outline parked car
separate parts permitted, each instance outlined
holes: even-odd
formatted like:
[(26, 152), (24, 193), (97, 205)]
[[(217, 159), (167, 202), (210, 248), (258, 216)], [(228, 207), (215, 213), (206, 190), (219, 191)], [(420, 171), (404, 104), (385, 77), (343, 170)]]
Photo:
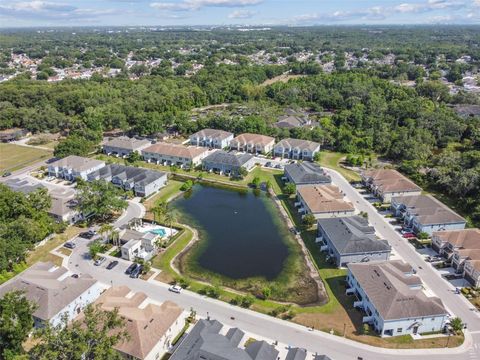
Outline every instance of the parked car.
[(83, 238), (90, 239), (91, 239), (96, 235), (96, 231), (92, 230), (88, 230), (88, 231), (80, 233), (79, 236)]
[(182, 291), (182, 287), (178, 285), (173, 285), (169, 287), (169, 291), (176, 293), (180, 293)]
[(11, 175), (11, 172), (7, 172), (9, 171), (5, 172), (2, 174), (2, 177), (7, 177)]
[(280, 169), (284, 168), (283, 167), (281, 164), (277, 164), (276, 166), (275, 164), (275, 168)]
[(79, 274), (72, 274), (71, 277), (74, 278), (79, 278)]
[(136, 269), (132, 271), (130, 275), (130, 278), (138, 278), (142, 272), (143, 270), (143, 265), (139, 265), (135, 268)]
[(64, 247), (70, 249), (74, 249), (76, 246), (76, 244), (72, 242), (69, 241), (69, 242), (64, 243)]
[(271, 167), (272, 165), (272, 164), (270, 161), (266, 163), (265, 166), (266, 167)]
[(415, 234), (411, 233), (404, 233), (402, 236), (405, 238), (415, 238)]
[(95, 266), (99, 266), (105, 262), (106, 261), (106, 257), (102, 256), (98, 258), (94, 263)]
[(113, 261), (112, 261), (107, 265), (106, 269), (110, 270), (114, 268), (114, 267), (118, 265), (119, 262), (115, 260)]
[(134, 263), (133, 263), (126, 269), (125, 274), (130, 275), (136, 268), (138, 264)]

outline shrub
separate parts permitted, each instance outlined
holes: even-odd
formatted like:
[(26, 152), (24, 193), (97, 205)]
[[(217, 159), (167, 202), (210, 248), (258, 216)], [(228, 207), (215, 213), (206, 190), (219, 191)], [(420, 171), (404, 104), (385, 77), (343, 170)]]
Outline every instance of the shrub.
[(251, 295), (247, 295), (243, 297), (242, 297), (240, 305), (244, 308), (248, 308), (253, 304), (255, 300), (253, 296)]
[(363, 323), (362, 330), (362, 334), (364, 335), (368, 335), (370, 332), (370, 325), (366, 323), (364, 325)]
[(187, 180), (180, 188), (181, 191), (187, 191), (191, 190), (191, 189), (193, 186), (194, 185), (192, 180)]

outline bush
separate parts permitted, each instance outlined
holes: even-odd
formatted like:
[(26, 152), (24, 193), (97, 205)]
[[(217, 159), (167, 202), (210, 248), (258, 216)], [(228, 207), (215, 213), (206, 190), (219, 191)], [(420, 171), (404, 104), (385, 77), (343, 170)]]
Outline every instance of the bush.
[(187, 191), (191, 190), (191, 189), (193, 186), (194, 185), (192, 180), (187, 180), (180, 188), (181, 191)]
[(362, 334), (365, 335), (369, 335), (370, 331), (370, 325), (366, 323), (364, 325), (363, 323), (362, 330)]
[(248, 308), (253, 304), (255, 300), (253, 296), (251, 295), (247, 295), (243, 297), (242, 297), (240, 305), (244, 308)]

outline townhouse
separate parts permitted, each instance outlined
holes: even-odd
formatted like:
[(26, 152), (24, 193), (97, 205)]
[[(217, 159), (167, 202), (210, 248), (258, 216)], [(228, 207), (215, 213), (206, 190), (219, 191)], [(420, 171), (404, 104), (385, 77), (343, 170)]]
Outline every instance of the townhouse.
[(366, 171), (361, 174), (363, 183), (368, 187), (373, 194), (381, 199), (385, 203), (390, 203), (392, 198), (398, 196), (406, 196), (421, 195), (422, 189), (417, 185), (394, 169), (378, 169), (376, 170)]
[(141, 154), (142, 150), (146, 148), (151, 145), (151, 141), (144, 139), (140, 139), (132, 138), (124, 136), (120, 136), (112, 139), (104, 143), (103, 148), (103, 152), (108, 155), (113, 155), (119, 157), (128, 157), (131, 153), (136, 152)]
[(255, 166), (255, 160), (254, 156), (250, 154), (238, 153), (227, 152), (222, 150), (218, 150), (205, 157), (202, 161), (202, 166), (204, 170), (221, 174), (237, 176), (239, 173), (241, 167), (249, 171)]
[[(129, 336), (128, 340), (117, 343), (112, 347), (117, 351), (126, 359), (139, 360), (159, 360), (165, 353), (171, 349), (173, 340), (179, 334), (185, 323), (186, 312), (176, 304), (170, 301), (166, 301), (160, 304), (148, 298), (146, 294), (141, 292), (133, 292), (126, 286), (111, 287), (101, 295), (95, 303), (102, 311), (112, 311), (116, 309), (120, 317), (125, 320), (125, 330)], [(83, 313), (77, 317), (77, 321), (82, 321), (84, 317)]]
[(315, 154), (320, 151), (320, 144), (312, 141), (297, 139), (288, 138), (282, 140), (274, 145), (273, 152), (273, 156), (277, 157), (294, 159), (299, 160), (304, 160), (313, 161)]
[(413, 196), (407, 196), (393, 197), (391, 200), (391, 207), (395, 216), (403, 220), (405, 227), (410, 228), (416, 233), (424, 232), (430, 235), (435, 231), (450, 230), (456, 230), (465, 228), (466, 220), (442, 203), (430, 195), (415, 195)]
[(50, 262), (38, 262), (32, 266), (0, 286), (0, 298), (10, 291), (17, 290), (23, 291), (27, 299), (35, 303), (37, 307), (33, 314), (34, 325), (36, 329), (43, 327), (49, 322), (53, 327), (61, 324), (62, 316), (66, 315), (68, 320), (72, 320), (87, 305), (96, 300), (105, 289), (105, 286), (86, 274), (82, 274), (77, 277), (72, 277), (72, 273), (64, 267), (58, 267)]
[(203, 129), (193, 134), (189, 137), (189, 141), (191, 145), (212, 148), (223, 149), (229, 146), (231, 141), (235, 136), (231, 133), (226, 131), (214, 129)]
[(461, 273), (465, 279), (471, 283), (475, 287), (480, 286), (480, 229), (474, 228), (470, 229), (434, 232), (432, 236), (432, 248), (449, 261), (457, 273)]
[(264, 135), (248, 133), (244, 133), (239, 135), (230, 141), (230, 148), (235, 150), (257, 154), (267, 154), (271, 152), (275, 142), (275, 138)]
[(293, 183), (297, 188), (308, 185), (314, 185), (331, 184), (332, 181), (330, 176), (318, 165), (314, 163), (300, 162), (296, 163), (285, 165), (284, 172), (284, 180)]
[(151, 232), (141, 232), (131, 229), (122, 229), (119, 234), (119, 238), (121, 246), (121, 255), (123, 259), (133, 261), (138, 258), (145, 260), (150, 260), (156, 253), (158, 248), (157, 241), (159, 239), (159, 235)]
[(412, 266), (399, 260), (394, 261), (376, 261), (365, 263), (351, 263), (347, 265), (348, 269), (347, 281), (348, 285), (347, 294), (352, 294), (357, 297), (354, 306), (364, 311), (363, 323), (370, 324), (381, 337), (422, 334), (423, 333), (442, 331), (448, 314), (441, 300), (437, 297), (428, 297), (423, 290), (421, 279), (415, 275)]
[(316, 242), (321, 244), (321, 251), (326, 251), (329, 257), (333, 259), (337, 267), (345, 267), (348, 263), (365, 262), (383, 260), (388, 260), (391, 252), (391, 248), (386, 240), (381, 240), (376, 237), (374, 227), (370, 226), (367, 219), (359, 216), (352, 216), (350, 217), (326, 218), (317, 220), (318, 228)]
[(208, 153), (207, 148), (192, 146), (188, 147), (183, 145), (163, 143), (159, 142), (142, 150), (142, 156), (146, 161), (167, 166), (177, 166), (183, 168), (189, 168), (194, 167), (200, 164), (202, 159), (206, 157)]
[(313, 214), (316, 219), (354, 215), (355, 209), (352, 203), (344, 200), (344, 195), (339, 188), (333, 185), (311, 185), (309, 186), (303, 186), (297, 189), (297, 201), (294, 205), (299, 207), (298, 212), (304, 214)]
[(119, 165), (117, 164), (110, 164), (88, 175), (88, 181), (99, 180), (104, 180), (112, 183), (117, 186), (122, 188), (127, 191), (133, 191), (136, 196), (147, 197), (161, 189), (167, 183), (167, 173), (136, 167)]
[(48, 172), (49, 176), (53, 176), (58, 178), (62, 178), (69, 181), (73, 181), (78, 178), (85, 180), (87, 180), (88, 175), (106, 166), (104, 161), (73, 155), (71, 155), (53, 162), (48, 167)]

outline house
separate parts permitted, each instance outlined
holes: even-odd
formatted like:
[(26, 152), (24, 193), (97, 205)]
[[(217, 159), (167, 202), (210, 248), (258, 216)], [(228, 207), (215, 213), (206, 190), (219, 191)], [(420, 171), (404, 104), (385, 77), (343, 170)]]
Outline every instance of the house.
[(320, 151), (320, 144), (312, 141), (297, 139), (288, 138), (282, 140), (274, 145), (273, 156), (277, 157), (294, 159), (299, 160), (306, 160), (313, 161), (315, 154)]
[(26, 136), (31, 133), (28, 130), (19, 128), (12, 128), (10, 129), (0, 130), (0, 141), (3, 142), (9, 142), (18, 140)]
[(214, 129), (203, 129), (191, 135), (189, 139), (191, 145), (200, 146), (211, 148), (223, 149), (229, 146), (230, 142), (234, 136), (232, 133), (226, 131)]
[[(156, 360), (162, 358), (165, 353), (171, 349), (172, 342), (181, 331), (185, 323), (186, 314), (183, 309), (169, 300), (159, 304), (148, 298), (146, 294), (141, 292), (133, 292), (126, 286), (111, 287), (99, 297), (95, 303), (102, 311), (112, 311), (116, 309), (120, 317), (125, 320), (125, 331), (129, 334), (129, 339), (118, 343), (113, 346), (125, 359), (146, 360)], [(83, 313), (77, 318), (78, 322), (83, 320)]]
[(284, 115), (280, 116), (274, 124), (275, 127), (283, 129), (291, 129), (303, 127), (308, 127), (312, 125), (312, 121), (309, 118), (309, 114), (304, 111), (299, 111), (292, 109), (286, 109)]
[(106, 166), (104, 161), (73, 155), (71, 155), (66, 157), (49, 164), (48, 168), (48, 172), (49, 176), (53, 176), (58, 178), (62, 178), (69, 181), (73, 181), (78, 178), (85, 180), (87, 180), (87, 176), (93, 172), (94, 172)]
[(407, 196), (393, 197), (391, 200), (391, 207), (395, 216), (402, 219), (406, 227), (410, 228), (417, 233), (424, 232), (430, 235), (435, 231), (464, 229), (467, 221), (448, 207), (430, 195), (417, 195), (415, 196)]
[(361, 174), (363, 183), (371, 190), (373, 194), (381, 199), (385, 203), (391, 202), (391, 198), (397, 196), (417, 195), (421, 195), (422, 189), (417, 185), (394, 169), (379, 169), (375, 170), (366, 171)]
[(327, 251), (329, 257), (333, 258), (337, 267), (345, 267), (348, 263), (367, 262), (377, 260), (388, 260), (391, 252), (391, 248), (386, 240), (379, 240), (375, 234), (375, 227), (369, 226), (368, 219), (358, 216), (352, 216), (350, 217), (326, 218), (317, 220), (318, 232), (316, 242), (321, 242), (321, 251)]
[(415, 275), (412, 266), (399, 260), (394, 261), (377, 261), (366, 263), (351, 263), (347, 265), (348, 269), (347, 281), (348, 285), (347, 294), (354, 294), (358, 300), (353, 303), (355, 307), (362, 309), (367, 314), (363, 318), (363, 323), (368, 323), (383, 337), (426, 333), (439, 331), (443, 329), (448, 313), (439, 297), (428, 297), (423, 290), (421, 279)]
[(289, 348), (285, 360), (305, 360), (307, 356), (307, 354), (306, 350), (301, 348), (296, 347), (294, 348)]
[(308, 185), (314, 185), (331, 184), (331, 178), (321, 167), (314, 163), (298, 162), (300, 163), (295, 163), (286, 165), (284, 169), (285, 180), (289, 182), (294, 183), (297, 188)]
[(264, 341), (253, 341), (244, 348), (239, 347), (247, 340), (244, 332), (237, 328), (230, 328), (227, 332), (222, 331), (224, 325), (215, 320), (206, 319), (200, 319), (177, 348), (169, 360), (197, 360), (201, 359), (210, 360), (276, 360), (279, 353), (274, 346)]
[(131, 229), (124, 229), (120, 231), (119, 236), (121, 247), (121, 254), (122, 258), (126, 260), (133, 261), (138, 258), (145, 260), (150, 260), (156, 253), (158, 247), (156, 243), (159, 237), (159, 235), (149, 232), (141, 232)]
[(126, 136), (119, 136), (121, 137), (114, 138), (104, 143), (103, 148), (103, 152), (109, 155), (115, 155), (118, 157), (128, 157), (131, 153), (136, 152), (140, 154), (142, 151), (144, 149), (151, 145), (151, 141), (144, 139), (140, 140), (135, 138), (131, 138)]
[(257, 134), (248, 133), (244, 133), (239, 135), (230, 141), (230, 148), (235, 150), (257, 154), (259, 153), (266, 154), (272, 151), (275, 141), (273, 137)]
[(200, 164), (202, 159), (206, 157), (208, 153), (207, 149), (203, 147), (197, 147), (163, 143), (160, 142), (145, 148), (142, 152), (143, 157), (147, 162), (151, 162), (168, 166), (177, 166), (182, 168), (185, 167), (194, 167)]
[(349, 216), (354, 214), (355, 210), (354, 206), (349, 202), (344, 200), (344, 194), (335, 185), (311, 185), (309, 186), (303, 186), (297, 189), (297, 200), (299, 201), (294, 204), (299, 207), (298, 212), (304, 214), (313, 214), (316, 219), (325, 218), (345, 216)]
[(86, 274), (82, 274), (77, 277), (72, 277), (72, 273), (64, 267), (58, 267), (50, 262), (38, 262), (32, 266), (0, 286), (0, 297), (13, 290), (19, 290), (24, 292), (27, 299), (33, 302), (38, 306), (33, 315), (35, 328), (40, 328), (49, 323), (53, 326), (61, 324), (61, 318), (66, 314), (67, 318), (70, 320), (77, 316), (84, 307), (97, 299), (104, 290), (105, 286)]
[(464, 278), (470, 282), (473, 286), (478, 287), (480, 284), (480, 229), (473, 228), (471, 229), (455, 230), (434, 232), (432, 236), (432, 248), (451, 262), (452, 267), (459, 273), (463, 274)]
[(227, 175), (231, 175), (235, 176), (239, 174), (240, 168), (243, 168), (249, 171), (255, 166), (255, 159), (253, 155), (247, 154), (227, 152), (222, 150), (218, 150), (204, 158), (202, 161), (202, 166), (204, 170), (218, 173)]
[(115, 185), (122, 188), (127, 191), (132, 190), (136, 196), (147, 197), (161, 189), (167, 183), (167, 174), (163, 172), (136, 167), (113, 164), (104, 167), (88, 175), (88, 181), (99, 180), (101, 179), (110, 182), (110, 181)]

